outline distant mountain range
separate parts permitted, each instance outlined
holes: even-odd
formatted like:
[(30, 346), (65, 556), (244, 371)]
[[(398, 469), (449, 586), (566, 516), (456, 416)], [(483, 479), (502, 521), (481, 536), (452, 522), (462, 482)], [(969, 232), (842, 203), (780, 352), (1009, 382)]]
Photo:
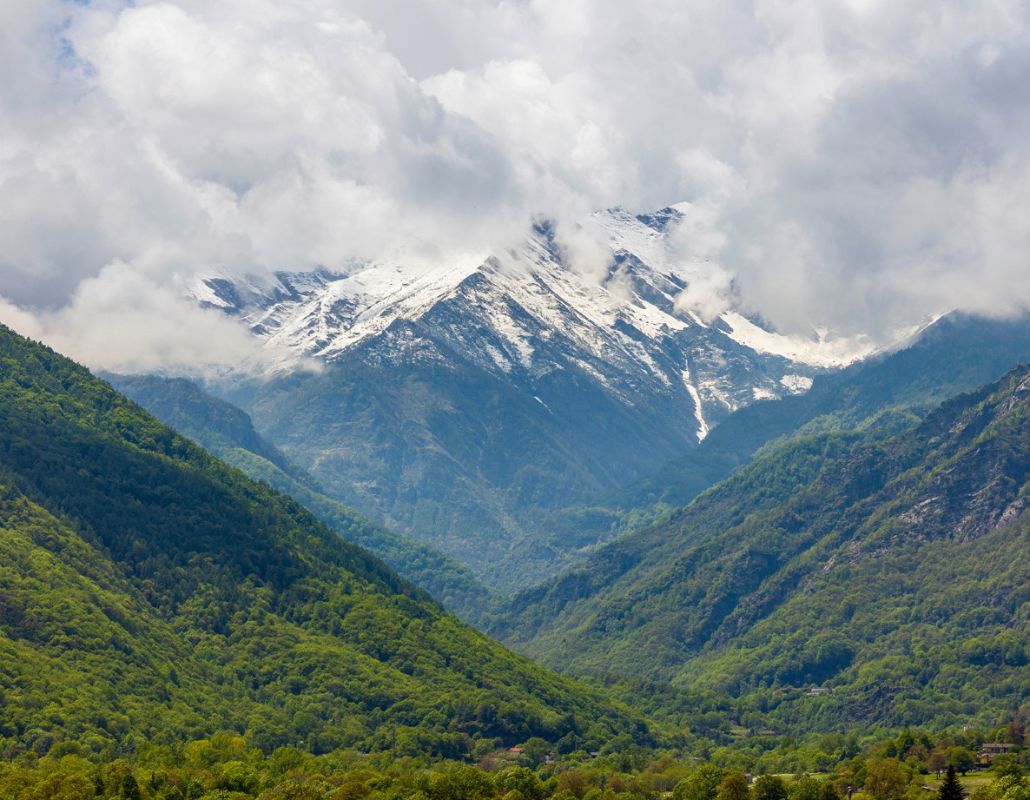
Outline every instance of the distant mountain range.
[[(793, 338), (772, 333), (733, 308), (706, 320), (681, 300), (708, 267), (678, 263), (670, 240), (684, 210), (670, 208), (640, 217), (615, 209), (594, 216), (588, 223), (611, 250), (603, 275), (587, 271), (561, 244), (550, 224), (540, 223), (519, 249), (428, 264), (406, 256), (355, 265), (344, 271), (277, 275), (274, 279), (208, 278), (195, 287), (196, 301), (242, 319), (281, 359), (274, 379), (210, 387), (248, 411), (261, 433), (316, 479), (329, 495), (470, 565), (484, 584), (505, 592), (553, 573), (597, 543), (595, 533), (579, 537), (565, 510), (597, 501), (690, 451), (733, 412), (760, 400), (802, 394), (820, 371), (845, 365), (872, 351), (869, 342)], [(311, 357), (324, 367), (314, 374), (295, 367)]]

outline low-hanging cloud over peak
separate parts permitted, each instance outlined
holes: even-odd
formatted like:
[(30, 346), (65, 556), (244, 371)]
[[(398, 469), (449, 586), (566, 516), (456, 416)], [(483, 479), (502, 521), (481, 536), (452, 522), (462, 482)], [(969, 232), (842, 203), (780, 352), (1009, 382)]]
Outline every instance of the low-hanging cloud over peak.
[[(872, 0), (755, 0), (743, 2), (572, 0), (563, 3), (414, 0), (403, 7), (366, 0), (255, 0), (79, 3), (0, 0), (4, 23), (0, 32), (0, 319), (27, 328), (97, 366), (188, 369), (191, 363), (250, 360), (253, 343), (229, 321), (191, 307), (178, 290), (192, 275), (213, 271), (331, 268), (400, 247), (436, 251), (504, 248), (542, 214), (569, 228), (593, 210), (619, 204), (641, 212), (683, 201), (688, 214), (676, 236), (685, 261), (710, 265), (684, 302), (714, 308), (729, 284), (744, 305), (784, 329), (805, 330), (814, 324), (876, 336), (948, 307), (1003, 314), (1030, 300), (1030, 187), (1027, 8), (1015, 0), (903, 4)], [(197, 331), (225, 343), (220, 349), (197, 350)], [(114, 301), (134, 292), (151, 295), (124, 309)]]

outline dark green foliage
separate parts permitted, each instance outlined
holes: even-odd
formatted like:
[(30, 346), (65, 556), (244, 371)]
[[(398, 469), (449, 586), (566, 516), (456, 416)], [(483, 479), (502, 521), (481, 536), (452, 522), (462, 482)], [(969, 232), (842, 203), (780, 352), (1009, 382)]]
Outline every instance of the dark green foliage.
[(248, 733), (251, 742), (266, 751), (290, 743), (318, 753), (345, 746), (407, 754), (464, 755), (475, 738), (514, 743), (536, 735), (555, 741), (590, 720), (602, 741), (622, 731), (647, 739), (644, 726), (591, 691), (536, 666), (466, 627), (364, 550), (344, 541), (294, 501), (226, 466), (134, 405), (79, 366), (0, 327), (0, 659), (0, 736), (42, 754), (74, 738), (90, 752), (132, 751), (145, 737), (161, 744), (201, 736), (222, 728)]
[(225, 462), (293, 497), (346, 539), (373, 552), (409, 581), (426, 590), (446, 607), (471, 623), (482, 622), (493, 603), (490, 593), (464, 565), (434, 549), (376, 524), (325, 494), (312, 476), (290, 463), (281, 452), (258, 435), (246, 413), (225, 401), (212, 396), (190, 381), (152, 376), (107, 376), (115, 387), (168, 425), (196, 441)]
[(138, 783), (132, 774), (126, 774), (122, 779), (119, 789), (119, 795), (120, 800), (142, 800), (140, 789)]
[(976, 716), (986, 720), (1018, 704), (1030, 680), (1028, 601), (1030, 532), (1030, 373), (1024, 369), (981, 391), (945, 403), (916, 428), (891, 436), (825, 433), (799, 438), (769, 452), (665, 521), (605, 546), (581, 568), (516, 599), (510, 617), (494, 629), (532, 654), (567, 671), (663, 678), (682, 688), (727, 693), (739, 699), (738, 712), (761, 711), (767, 722), (792, 730), (844, 729), (854, 724), (947, 724)]
[(787, 800), (788, 794), (787, 787), (782, 778), (776, 775), (762, 775), (755, 780), (752, 793), (753, 800)]
[(958, 780), (954, 766), (949, 765), (945, 779), (940, 788), (938, 795), (939, 800), (964, 800), (965, 794)]

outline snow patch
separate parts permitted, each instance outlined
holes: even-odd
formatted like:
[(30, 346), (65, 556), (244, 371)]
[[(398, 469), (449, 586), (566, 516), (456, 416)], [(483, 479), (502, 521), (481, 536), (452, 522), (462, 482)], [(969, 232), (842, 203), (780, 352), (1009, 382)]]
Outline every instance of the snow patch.
[(731, 328), (727, 335), (736, 342), (757, 351), (774, 355), (814, 367), (828, 368), (845, 366), (872, 354), (877, 348), (866, 336), (832, 338), (824, 331), (816, 331), (817, 339), (807, 339), (800, 336), (784, 335), (765, 330), (737, 312), (729, 311), (722, 314), (719, 318)]
[(710, 431), (709, 427), (704, 417), (702, 403), (700, 395), (693, 383), (689, 366), (686, 366), (682, 373), (682, 378), (684, 385), (694, 404), (694, 415), (698, 423), (697, 438), (699, 443), (705, 439)]
[(781, 377), (780, 382), (787, 390), (793, 394), (802, 394), (806, 392), (811, 388), (813, 381), (812, 377), (796, 374), (788, 374)]

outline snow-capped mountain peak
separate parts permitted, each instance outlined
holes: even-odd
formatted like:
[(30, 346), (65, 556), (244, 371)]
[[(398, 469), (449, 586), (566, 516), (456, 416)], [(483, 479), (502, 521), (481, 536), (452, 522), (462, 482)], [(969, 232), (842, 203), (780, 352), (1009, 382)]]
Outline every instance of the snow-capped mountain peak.
[(660, 398), (674, 413), (692, 416), (698, 440), (726, 414), (755, 400), (807, 390), (814, 370), (843, 365), (872, 351), (870, 342), (782, 336), (767, 330), (734, 308), (707, 322), (676, 301), (689, 286), (690, 271), (678, 268), (667, 237), (690, 208), (681, 205), (638, 217), (618, 208), (597, 213), (586, 224), (611, 252), (601, 270), (579, 268), (557, 240), (553, 225), (541, 221), (517, 248), (496, 254), (472, 253), (427, 262), (409, 257), (350, 263), (344, 269), (278, 274), (263, 279), (216, 276), (199, 281), (193, 293), (197, 302), (237, 315), (275, 351), (332, 362), (355, 353), (372, 360), (462, 359), (496, 376), (519, 383), (548, 410), (555, 406), (541, 387), (555, 370), (573, 370), (622, 403), (631, 406)]

